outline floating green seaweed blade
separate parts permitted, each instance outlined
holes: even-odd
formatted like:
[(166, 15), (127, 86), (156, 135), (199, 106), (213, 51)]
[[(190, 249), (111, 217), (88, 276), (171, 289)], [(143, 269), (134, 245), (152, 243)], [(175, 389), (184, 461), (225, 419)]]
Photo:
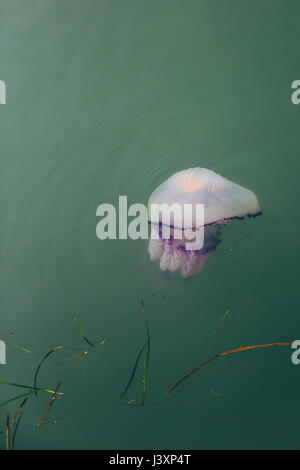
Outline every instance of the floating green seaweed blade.
[(58, 350), (62, 349), (64, 347), (62, 346), (59, 346), (52, 348), (42, 359), (38, 365), (34, 376), (34, 387), (32, 388), (36, 388), (37, 383), (37, 379), (39, 371), (42, 365), (47, 358), (53, 353)]
[(136, 370), (138, 364), (141, 356), (146, 347), (148, 343), (148, 341), (147, 340), (139, 352), (136, 360), (129, 380), (124, 390), (119, 397), (120, 398), (122, 398), (127, 392), (133, 380)]
[(147, 350), (145, 363), (144, 374), (142, 382), (142, 398), (141, 405), (144, 405), (146, 396), (146, 392), (147, 376), (149, 363), (150, 355), (150, 336), (148, 324), (146, 319), (145, 321), (146, 330), (147, 336)]
[(89, 345), (93, 347), (95, 346), (92, 342), (88, 340), (86, 336), (85, 336), (75, 315), (73, 313), (73, 319), (76, 326), (79, 332), (82, 337)]
[(28, 389), (34, 392), (45, 392), (52, 393), (53, 395), (54, 391), (53, 390), (45, 389), (43, 389), (35, 387), (18, 384), (17, 383), (0, 380), (0, 384), (10, 385), (13, 386)]
[(10, 346), (20, 350), (27, 353), (27, 354), (31, 354), (31, 351), (21, 346), (16, 344), (6, 343), (8, 347), (9, 346)]
[[(37, 390), (33, 390), (30, 392), (28, 392), (24, 394), (19, 395), (1, 403), (0, 402), (0, 407), (2, 407), (14, 401), (37, 393)], [(38, 390), (38, 392), (45, 392), (49, 393), (49, 390)]]

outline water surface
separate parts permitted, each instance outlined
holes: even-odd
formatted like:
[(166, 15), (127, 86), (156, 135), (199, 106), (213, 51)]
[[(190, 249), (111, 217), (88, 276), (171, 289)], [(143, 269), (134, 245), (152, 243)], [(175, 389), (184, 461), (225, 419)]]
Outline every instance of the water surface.
[[(7, 104), (0, 109), (1, 147), (0, 231), (1, 331), (13, 331), (14, 335), (0, 335), (4, 340), (31, 349), (31, 355), (8, 345), (6, 366), (1, 366), (1, 379), (31, 385), (35, 369), (41, 358), (54, 346), (86, 347), (73, 323), (72, 314), (76, 314), (86, 335), (94, 342), (106, 339), (106, 343), (82, 358), (57, 367), (56, 362), (77, 352), (61, 351), (53, 354), (41, 368), (38, 385), (54, 387), (59, 379), (66, 397), (54, 404), (48, 419), (68, 415), (55, 426), (47, 425), (36, 431), (34, 427), (44, 411), (49, 396), (29, 399), (16, 439), (16, 448), (157, 449), (298, 448), (300, 368), (291, 364), (291, 349), (285, 348), (251, 351), (220, 359), (195, 375), (164, 399), (160, 396), (185, 373), (214, 354), (240, 346), (298, 339), (300, 306), (290, 307), (299, 300), (299, 137), (300, 108), (291, 104), (291, 82), (299, 77), (299, 62), (296, 48), (299, 41), (299, 3), (295, 1), (187, 1), (89, 0), (25, 2), (0, 0), (0, 78), (7, 83)], [(117, 203), (119, 195), (127, 195), (130, 202), (146, 203), (151, 192), (170, 174), (191, 166), (204, 166), (256, 192), (260, 201), (264, 216), (231, 224), (223, 229), (222, 242), (199, 275), (192, 278), (174, 295), (152, 295), (160, 278), (159, 264), (150, 262), (133, 271), (147, 250), (147, 240), (98, 240), (95, 235), (97, 206), (104, 202)], [(128, 406), (128, 400), (140, 401), (143, 362), (125, 399), (117, 399), (129, 378), (137, 354), (145, 340), (144, 318), (139, 304), (143, 298), (152, 340), (145, 407)], [(1, 401), (22, 392), (2, 385), (0, 391)], [(0, 409), (2, 427), (7, 409), (13, 415), (18, 401)], [(223, 316), (229, 310), (226, 322), (212, 334)]]

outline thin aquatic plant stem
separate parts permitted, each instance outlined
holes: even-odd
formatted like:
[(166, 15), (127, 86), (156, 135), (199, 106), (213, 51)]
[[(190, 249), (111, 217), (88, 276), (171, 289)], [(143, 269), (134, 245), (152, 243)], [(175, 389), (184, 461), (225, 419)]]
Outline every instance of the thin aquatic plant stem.
[(225, 352), (219, 353), (202, 363), (198, 366), (192, 370), (177, 382), (166, 392), (164, 393), (162, 397), (164, 398), (170, 393), (179, 385), (189, 377), (196, 372), (201, 369), (209, 363), (220, 357), (229, 355), (235, 353), (253, 349), (270, 347), (279, 346), (291, 346), (293, 342), (274, 342), (276, 343), (271, 343), (242, 347), (230, 350)]

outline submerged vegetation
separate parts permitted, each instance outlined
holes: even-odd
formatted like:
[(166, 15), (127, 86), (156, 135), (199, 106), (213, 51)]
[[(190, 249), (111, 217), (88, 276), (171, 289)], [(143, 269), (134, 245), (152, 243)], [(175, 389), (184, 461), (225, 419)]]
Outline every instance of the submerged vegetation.
[(43, 424), (54, 402), (59, 392), (58, 391), (59, 388), (61, 384), (59, 381), (58, 383), (54, 392), (54, 393), (51, 398), (46, 409), (41, 418), (39, 422), (36, 426), (36, 429), (39, 429)]
[[(7, 450), (11, 450), (15, 448), (15, 441), (17, 431), (24, 413), (24, 408), (32, 397), (47, 393), (50, 397), (45, 404), (44, 410), (37, 424), (33, 425), (37, 431), (43, 426), (50, 424), (57, 425), (60, 420), (64, 419), (67, 415), (52, 418), (48, 419), (55, 401), (64, 398), (64, 393), (60, 391), (61, 381), (58, 381), (55, 388), (38, 386), (38, 381), (40, 369), (44, 365), (48, 358), (59, 351), (64, 351), (77, 349), (78, 353), (72, 357), (67, 357), (56, 363), (56, 365), (61, 365), (80, 358), (86, 355), (91, 351), (104, 344), (106, 339), (96, 342), (94, 342), (87, 338), (81, 327), (77, 317), (73, 315), (73, 321), (83, 341), (89, 346), (84, 349), (80, 348), (69, 348), (61, 345), (51, 348), (42, 358), (39, 362), (34, 372), (33, 381), (33, 385), (27, 385), (1, 380), (0, 385), (7, 385), (14, 388), (23, 389), (24, 392), (10, 398), (0, 403), (0, 408), (17, 401), (20, 403), (12, 416), (7, 411), (4, 426), (1, 433), (4, 437), (2, 441), (2, 446)], [(144, 317), (144, 321), (146, 336), (146, 340), (138, 353), (132, 370), (127, 383), (119, 398), (123, 398), (127, 393), (132, 384), (137, 372), (140, 361), (145, 352), (145, 358), (143, 372), (141, 376), (141, 398), (138, 402), (135, 397), (128, 401), (128, 405), (140, 406), (144, 406), (148, 389), (148, 375), (150, 359), (150, 351), (151, 341), (149, 325), (145, 311), (144, 301), (142, 299), (141, 304), (141, 309)], [(216, 354), (193, 369), (178, 381), (165, 392), (162, 397), (166, 397), (168, 395), (183, 382), (196, 372), (204, 368), (204, 367), (218, 358), (245, 351), (250, 350), (280, 346), (291, 346), (293, 342), (275, 342), (271, 343), (261, 344), (237, 348)], [(211, 340), (218, 331), (228, 319), (230, 311), (226, 310), (217, 324), (210, 336)], [(28, 349), (12, 344), (12, 346), (26, 353), (31, 354)], [(221, 394), (210, 388), (211, 393), (217, 396)]]
[(56, 351), (60, 349), (62, 349), (63, 346), (58, 346), (54, 348), (53, 348), (47, 353), (45, 355), (40, 362), (37, 367), (36, 372), (35, 370), (34, 381), (34, 388), (36, 388), (37, 381), (37, 377), (40, 369), (42, 365), (49, 356)]
[[(146, 335), (147, 339), (145, 343), (139, 352), (137, 357), (129, 380), (124, 390), (119, 397), (120, 398), (124, 397), (133, 381), (138, 364), (141, 357), (145, 349), (147, 348), (146, 353), (142, 383), (142, 394), (141, 403), (137, 404), (140, 406), (144, 406), (145, 402), (146, 395), (147, 377), (150, 358), (150, 333), (148, 323), (145, 315), (145, 323)], [(145, 314), (145, 307), (144, 302), (145, 301), (141, 300), (141, 305), (143, 314)], [(135, 399), (131, 400), (127, 403), (131, 405), (135, 404)]]
[(207, 365), (216, 359), (223, 356), (227, 356), (234, 353), (260, 348), (263, 348), (277, 346), (291, 346), (293, 342), (275, 342), (277, 343), (272, 343), (257, 345), (255, 345), (233, 349), (225, 352), (219, 353), (214, 356), (210, 358), (193, 369), (187, 374), (172, 386), (168, 391), (163, 394), (163, 398), (165, 397), (171, 392), (179, 385), (193, 374)]
[(147, 349), (145, 362), (143, 379), (142, 382), (142, 396), (141, 405), (143, 406), (145, 402), (146, 394), (146, 389), (147, 379), (148, 369), (150, 357), (150, 336), (148, 324), (146, 319), (145, 321), (145, 324), (147, 336)]
[[(66, 415), (56, 418), (51, 421), (46, 422), (46, 419), (55, 401), (59, 398), (64, 398), (64, 393), (59, 391), (61, 384), (60, 380), (57, 384), (55, 389), (45, 388), (41, 388), (37, 386), (38, 375), (42, 366), (49, 357), (54, 353), (60, 350), (67, 350), (71, 348), (64, 348), (62, 345), (51, 348), (41, 359), (34, 373), (33, 386), (25, 385), (7, 381), (0, 380), (0, 385), (7, 385), (18, 388), (25, 389), (26, 392), (13, 397), (0, 403), (0, 407), (3, 407), (17, 400), (22, 400), (11, 420), (9, 411), (6, 414), (6, 420), (4, 430), (1, 434), (4, 434), (5, 438), (5, 443), (4, 448), (7, 450), (14, 450), (16, 433), (18, 429), (20, 422), (24, 412), (24, 407), (30, 396), (45, 393), (52, 395), (39, 421), (35, 426), (35, 430), (39, 430), (42, 426), (50, 423), (56, 425), (58, 421), (65, 417)], [(90, 346), (86, 349), (81, 351), (78, 355), (64, 359), (59, 364), (65, 363), (87, 354), (89, 350), (105, 343), (106, 340), (102, 340), (101, 342), (94, 344), (85, 336), (75, 315), (73, 315), (73, 320), (81, 336)], [(30, 353), (28, 349), (12, 344), (11, 346), (15, 347), (23, 352)]]
[(147, 340), (139, 352), (134, 365), (130, 378), (124, 390), (120, 395), (119, 398), (123, 398), (127, 392), (132, 382), (135, 375), (136, 370), (140, 359), (148, 343), (148, 340)]

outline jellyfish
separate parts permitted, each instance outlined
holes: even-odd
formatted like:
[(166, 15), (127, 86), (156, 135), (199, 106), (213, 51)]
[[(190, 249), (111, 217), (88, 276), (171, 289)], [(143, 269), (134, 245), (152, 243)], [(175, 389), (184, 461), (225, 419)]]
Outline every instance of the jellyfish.
[[(160, 260), (160, 270), (168, 272), (179, 271), (183, 278), (187, 278), (199, 272), (206, 262), (208, 257), (216, 248), (220, 242), (220, 234), (221, 228), (228, 224), (234, 219), (242, 219), (247, 216), (252, 217), (259, 215), (261, 211), (258, 200), (254, 192), (235, 183), (208, 169), (196, 167), (180, 171), (171, 176), (153, 191), (149, 199), (148, 205), (149, 221), (151, 225), (151, 236), (148, 248), (150, 260)], [(164, 221), (162, 217), (162, 212), (154, 212), (150, 209), (155, 205), (161, 206), (166, 204), (170, 207), (174, 204), (178, 205), (183, 211), (186, 204), (193, 205), (202, 204), (204, 208), (203, 226), (197, 226), (194, 211), (178, 222), (175, 217), (170, 218), (168, 235), (164, 234)], [(204, 243), (200, 249), (187, 249), (187, 239), (185, 235), (187, 228), (193, 229), (195, 235), (199, 229), (204, 231)]]

